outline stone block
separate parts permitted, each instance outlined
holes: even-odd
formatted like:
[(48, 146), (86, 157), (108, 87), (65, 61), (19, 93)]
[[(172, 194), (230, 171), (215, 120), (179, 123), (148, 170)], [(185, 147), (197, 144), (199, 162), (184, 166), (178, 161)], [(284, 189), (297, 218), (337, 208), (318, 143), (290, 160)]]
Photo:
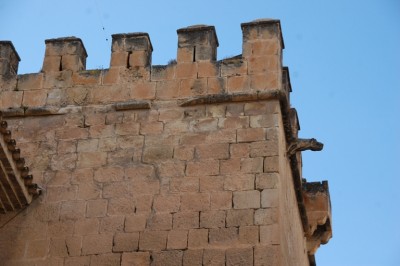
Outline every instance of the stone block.
[(179, 92), (179, 97), (190, 97), (194, 96), (205, 95), (207, 92), (207, 78), (194, 78), (190, 79), (182, 79), (180, 83)]
[(78, 186), (53, 186), (47, 188), (47, 201), (50, 202), (57, 202), (76, 199), (78, 188)]
[(199, 220), (200, 220), (199, 216), (199, 212), (191, 212), (179, 211), (181, 212), (174, 213), (173, 216), (173, 228), (176, 229), (184, 229), (199, 228)]
[(269, 128), (278, 127), (279, 125), (279, 118), (277, 114), (275, 113), (270, 114), (254, 115), (250, 116), (250, 127), (255, 128), (263, 127), (264, 128)]
[(140, 123), (134, 122), (123, 122), (125, 123), (115, 125), (115, 133), (118, 135), (138, 135), (139, 133), (140, 127)]
[(118, 182), (104, 183), (103, 188), (103, 193), (102, 197), (105, 198), (112, 198), (131, 197), (133, 193), (133, 186), (132, 181), (121, 181), (123, 182)]
[(189, 129), (187, 129), (191, 132), (205, 132), (214, 131), (218, 129), (218, 118), (214, 118), (210, 117), (212, 118), (202, 118), (194, 119), (189, 121)]
[(204, 249), (203, 256), (203, 265), (206, 266), (225, 266), (225, 250), (223, 249)]
[(227, 89), (229, 93), (234, 93), (247, 92), (251, 90), (250, 83), (251, 79), (247, 76), (232, 76), (227, 78)]
[(178, 195), (159, 195), (154, 197), (153, 209), (157, 212), (178, 212), (180, 207), (180, 196)]
[(143, 155), (143, 162), (148, 163), (158, 162), (164, 160), (172, 159), (173, 155), (173, 146), (168, 145), (158, 146), (149, 146), (148, 148), (146, 144)]
[(161, 100), (166, 99), (173, 99), (178, 98), (179, 94), (178, 95), (179, 89), (179, 80), (168, 80), (164, 81), (158, 81), (156, 84), (156, 98)]
[(236, 245), (238, 241), (238, 228), (234, 227), (229, 227), (231, 228), (225, 228), (209, 229), (209, 243), (212, 245), (218, 245), (229, 246)]
[(190, 62), (186, 63), (182, 62), (183, 63), (178, 64), (176, 68), (176, 78), (179, 79), (197, 78), (198, 68), (197, 63)]
[(278, 222), (279, 214), (278, 209), (276, 208), (269, 208), (265, 209), (259, 209), (255, 211), (254, 219), (254, 223), (257, 225), (269, 225), (274, 224)]
[(214, 77), (218, 76), (219, 69), (218, 68), (215, 63), (206, 61), (199, 61), (198, 64), (198, 76), (199, 78), (204, 77)]
[(244, 173), (262, 173), (263, 171), (263, 158), (261, 157), (258, 157), (254, 158), (245, 158), (241, 159), (240, 166), (240, 171)]
[(202, 266), (203, 264), (203, 251), (202, 249), (198, 249), (190, 250), (192, 249), (188, 249), (184, 251), (183, 260), (183, 266)]
[(101, 186), (99, 184), (93, 183), (82, 183), (84, 184), (80, 184), (78, 187), (77, 199), (82, 200), (95, 199), (100, 197), (101, 190)]
[(91, 218), (89, 219), (85, 219), (76, 221), (74, 227), (74, 234), (77, 235), (83, 235), (98, 234), (99, 232), (99, 225), (100, 223), (98, 219), (96, 218)]
[(221, 160), (220, 163), (220, 171), (221, 175), (228, 175), (235, 174), (241, 171), (241, 159), (239, 158), (233, 158), (231, 159), (225, 160)]
[(272, 224), (270, 225), (260, 226), (260, 243), (263, 245), (276, 245), (280, 244), (280, 233), (279, 224)]
[(229, 266), (233, 265), (237, 266), (240, 265), (244, 266), (249, 265), (253, 265), (253, 250), (252, 246), (247, 248), (235, 248), (227, 249), (226, 252), (226, 266)]
[(233, 205), (234, 209), (251, 209), (251, 208), (255, 209), (260, 208), (260, 192), (257, 190), (251, 190), (249, 191), (243, 191), (233, 192)]
[(90, 265), (91, 256), (81, 256), (77, 257), (69, 257), (65, 258), (64, 265), (67, 266), (86, 266)]
[(250, 144), (248, 143), (233, 143), (235, 144), (230, 144), (230, 157), (233, 158), (244, 158), (249, 157), (250, 149)]
[(281, 265), (282, 261), (281, 259), (282, 259), (281, 249), (280, 245), (269, 245), (265, 246), (256, 246), (254, 249), (254, 265), (257, 266), (262, 266), (260, 265), (266, 266)]
[(241, 244), (256, 245), (259, 243), (260, 234), (259, 231), (259, 226), (241, 226), (239, 229), (239, 241)]
[(254, 221), (254, 210), (252, 209), (245, 209), (241, 210), (227, 210), (226, 217), (226, 227), (234, 227), (241, 226), (253, 225)]
[(124, 178), (124, 168), (120, 167), (104, 167), (94, 171), (94, 180), (98, 182), (107, 182), (122, 181)]
[(264, 74), (259, 74), (250, 76), (250, 86), (252, 90), (260, 90), (260, 91), (264, 90), (277, 89), (281, 86), (279, 81), (278, 78), (278, 72), (268, 72)]
[(266, 140), (268, 141), (255, 142), (251, 143), (250, 148), (251, 146), (250, 157), (275, 156), (279, 155), (279, 149), (277, 141), (271, 140)]
[(203, 192), (217, 191), (221, 191), (223, 190), (224, 182), (224, 177), (220, 176), (203, 176), (205, 177), (200, 177), (200, 191)]
[(109, 216), (100, 219), (100, 227), (99, 231), (101, 234), (106, 233), (111, 233), (122, 232), (124, 229), (124, 225), (125, 217), (123, 216)]
[(104, 199), (99, 199), (95, 200), (91, 200), (87, 201), (86, 212), (86, 217), (90, 218), (97, 217), (103, 217), (106, 215), (107, 211), (108, 201)]
[(154, 166), (150, 165), (147, 165), (142, 164), (138, 165), (131, 165), (131, 166), (124, 169), (125, 171), (125, 178), (131, 180), (140, 180), (144, 181), (146, 180), (153, 179), (155, 175), (155, 170)]
[(239, 117), (233, 117), (219, 118), (218, 125), (218, 127), (227, 129), (231, 129), (248, 128), (249, 126), (249, 118), (246, 116), (241, 116)]
[(69, 235), (72, 235), (74, 231), (74, 221), (68, 220), (64, 221), (60, 221), (56, 220), (58, 221), (49, 221), (48, 224), (48, 233), (49, 237), (58, 238), (65, 237)]
[[(245, 115), (252, 116), (256, 116), (255, 120), (258, 120), (262, 117), (258, 117), (257, 116), (261, 115), (261, 116), (265, 115), (268, 117), (267, 115), (270, 114), (279, 113), (280, 111), (280, 106), (279, 101), (275, 100), (270, 100), (272, 101), (264, 102), (253, 102), (245, 103), (244, 106), (244, 111)], [(272, 120), (266, 119), (270, 122)]]
[(270, 173), (279, 172), (279, 157), (277, 156), (272, 156), (270, 157), (265, 157), (264, 162), (264, 172), (266, 173)]
[(153, 252), (152, 255), (153, 260), (151, 265), (158, 266), (171, 266), (182, 265), (183, 253), (183, 251), (179, 250), (171, 250), (167, 251), (161, 251)]
[(177, 161), (173, 160), (175, 161), (170, 161), (160, 162), (158, 165), (159, 175), (165, 178), (166, 177), (183, 177), (185, 172), (186, 165), (185, 162), (179, 161)]
[(111, 234), (97, 234), (95, 235), (88, 235), (83, 237), (82, 248), (82, 254), (85, 255), (97, 254), (106, 253), (111, 253), (112, 251), (113, 239), (113, 235)]
[(127, 195), (126, 197), (114, 198), (109, 199), (108, 207), (107, 212), (108, 215), (127, 215), (132, 214), (135, 212), (136, 208), (134, 198)]
[(80, 168), (89, 168), (98, 167), (102, 166), (106, 164), (107, 156), (107, 154), (103, 152), (83, 152), (78, 154), (78, 158), (77, 167)]
[(194, 157), (194, 147), (192, 146), (179, 146), (174, 148), (174, 158), (176, 159), (188, 161), (193, 159)]
[(167, 249), (185, 249), (187, 248), (188, 238), (188, 231), (186, 230), (171, 230), (170, 232), (169, 230), (168, 236)]
[(166, 231), (142, 231), (144, 232), (140, 232), (139, 245), (139, 250), (143, 251), (148, 250), (162, 250), (166, 249), (166, 247), (168, 232)]
[(164, 124), (161, 122), (152, 122), (148, 123), (141, 123), (140, 130), (140, 134), (145, 135), (149, 135), (153, 134), (154, 135), (161, 134), (163, 131)]
[(119, 253), (112, 253), (110, 254), (106, 254), (92, 255), (91, 258), (91, 264), (89, 265), (108, 266), (120, 266), (121, 258), (121, 254)]
[(223, 129), (219, 130), (210, 132), (206, 135), (206, 143), (212, 144), (221, 143), (236, 143), (236, 130), (234, 129)]
[[(74, 145), (76, 150), (79, 152), (92, 152), (97, 150), (99, 141), (98, 139), (83, 139), (85, 140), (81, 140), (77, 141), (77, 146), (76, 144)], [(63, 150), (63, 149), (58, 148), (58, 149)], [(66, 143), (68, 143), (67, 141)], [(72, 150), (71, 152), (73, 152)], [(64, 142), (65, 144), (65, 141)]]
[(85, 217), (86, 206), (86, 202), (84, 201), (65, 201), (67, 202), (62, 202), (61, 206), (60, 215), (60, 220), (76, 220), (81, 219)]
[(207, 193), (182, 193), (181, 196), (181, 210), (184, 211), (202, 211), (209, 210), (210, 208), (210, 195)]
[(43, 77), (43, 73), (31, 73), (33, 74), (28, 74), (18, 75), (18, 80), (17, 87), (18, 91), (33, 90), (41, 89), (42, 87)]
[(53, 155), (51, 158), (50, 166), (52, 170), (71, 170), (75, 168), (77, 161), (77, 154), (75, 153), (69, 153), (67, 154)]
[(151, 194), (142, 194), (136, 193), (139, 195), (134, 196), (135, 207), (136, 209), (136, 213), (147, 213), (151, 211), (153, 200), (153, 195)]
[(210, 78), (207, 78), (207, 86), (208, 88), (207, 93), (210, 94), (218, 94), (225, 93), (226, 91), (226, 78), (216, 77), (217, 78), (212, 77), (208, 77)]
[(240, 103), (240, 102), (238, 103), (233, 103), (227, 104), (226, 115), (226, 117), (232, 117), (243, 116), (245, 115), (244, 110), (244, 103)]
[(210, 202), (211, 204), (210, 209), (213, 210), (227, 210), (232, 208), (232, 192), (228, 191), (223, 191), (221, 192), (214, 192), (210, 193)]
[(238, 191), (253, 190), (255, 189), (254, 184), (255, 177), (254, 174), (245, 174), (239, 175), (237, 174), (233, 175), (234, 174), (225, 176), (225, 180), (224, 187), (225, 190), (234, 191)]
[(168, 230), (172, 229), (172, 214), (168, 213), (152, 213), (148, 218), (147, 220), (146, 229), (151, 230)]
[(72, 78), (73, 84), (78, 85), (99, 85), (103, 74), (102, 70), (88, 70), (86, 71), (75, 72), (72, 74)]
[(260, 174), (257, 174), (256, 177), (256, 188), (259, 189), (275, 189), (279, 187), (279, 178), (280, 178), (278, 173), (264, 173)]
[(131, 215), (127, 215), (125, 220), (124, 229), (125, 232), (139, 232), (144, 230), (146, 226), (147, 216), (147, 214), (135, 214)]
[(40, 107), (45, 106), (47, 97), (47, 90), (35, 90), (31, 91), (24, 91), (23, 95), (23, 99), (22, 104), (24, 107)]
[(150, 265), (150, 253), (148, 252), (124, 252), (123, 254), (122, 252), (121, 266), (137, 266)]
[(195, 157), (199, 159), (228, 159), (229, 157), (229, 144), (227, 143), (221, 143), (223, 144), (205, 145), (199, 145), (195, 147)]
[(32, 241), (27, 241), (26, 248), (26, 252), (24, 257), (28, 259), (41, 258), (46, 258), (44, 257), (48, 254), (50, 245), (50, 241), (48, 240), (30, 240)]
[(191, 229), (189, 230), (188, 239), (188, 248), (190, 249), (203, 248), (207, 246), (208, 244), (208, 229)]
[(81, 255), (82, 243), (82, 237), (80, 236), (68, 236), (65, 241), (69, 256), (79, 256)]
[(201, 212), (200, 213), (200, 227), (203, 228), (218, 228), (225, 227), (225, 218), (226, 214), (225, 211), (203, 211)]
[(245, 128), (243, 129), (237, 129), (237, 142), (248, 142), (261, 141), (266, 139), (266, 133), (265, 129), (261, 128)]
[(189, 162), (187, 163), (186, 174), (188, 176), (195, 176), (214, 175), (218, 175), (219, 173), (219, 161), (217, 160), (203, 160), (194, 162)]
[(114, 125), (94, 125), (89, 127), (89, 137), (92, 138), (96, 138), (113, 137), (115, 134), (114, 129)]
[(278, 207), (279, 205), (279, 193), (278, 189), (264, 189), (261, 193), (261, 207), (263, 208)]
[(261, 56), (252, 56), (248, 57), (247, 62), (248, 60), (248, 74), (252, 75), (257, 74), (262, 74), (266, 72), (277, 72), (279, 67), (281, 67), (280, 56), (274, 55), (263, 55)]
[(139, 237), (139, 233), (137, 232), (135, 233), (117, 233), (114, 235), (113, 244), (113, 252), (123, 252), (136, 251), (138, 248)]

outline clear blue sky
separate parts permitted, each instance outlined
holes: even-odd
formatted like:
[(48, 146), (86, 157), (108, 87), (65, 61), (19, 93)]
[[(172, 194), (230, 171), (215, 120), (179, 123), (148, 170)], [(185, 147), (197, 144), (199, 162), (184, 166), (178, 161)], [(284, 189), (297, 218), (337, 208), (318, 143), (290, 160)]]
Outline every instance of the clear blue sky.
[(304, 175), (309, 181), (329, 179), (333, 212), (333, 224), (334, 236), (327, 245), (321, 247), (317, 254), (317, 262), (319, 266), (355, 265), (400, 266), (400, 176), (397, 168), (400, 164), (400, 119), (400, 0), (335, 0), (272, 1), (268, 0), (248, 1), (165, 1), (71, 0), (67, 1), (33, 0), (0, 0), (0, 39), (13, 42), (21, 58), (19, 73), (39, 72), (42, 65), (46, 39), (73, 35), (82, 38), (89, 55), (86, 68), (109, 68), (111, 34), (140, 31), (149, 33), (154, 47), (153, 64), (165, 64), (176, 56), (177, 40), (176, 29), (194, 24), (208, 24), (215, 25), (220, 44), (218, 58), (240, 54), (242, 41), (240, 23), (260, 18), (279, 18), (281, 22), (285, 42), (284, 63), (290, 68), (293, 91), (291, 104), (298, 109), (301, 126), (301, 137), (314, 137), (326, 144), (324, 150), (318, 153), (304, 152)]

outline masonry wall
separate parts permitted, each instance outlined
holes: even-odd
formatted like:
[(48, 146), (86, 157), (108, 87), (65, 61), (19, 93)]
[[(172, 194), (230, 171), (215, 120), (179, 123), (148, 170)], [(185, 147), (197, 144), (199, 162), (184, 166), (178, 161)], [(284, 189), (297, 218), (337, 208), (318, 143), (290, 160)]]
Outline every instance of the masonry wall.
[(16, 76), (17, 64), (6, 56), (0, 61), (8, 64), (0, 76), (1, 110), (37, 183), (44, 188), (42, 195), (14, 217), (0, 215), (0, 260), (6, 265), (309, 265), (306, 243), (296, 199), (291, 168), (286, 154), (287, 144), (281, 98), (288, 99), (289, 89), (284, 80), (281, 60), (283, 45), (279, 21), (265, 20), (243, 24), (243, 55), (216, 62), (218, 40), (213, 26), (197, 26), (178, 30), (178, 45), (177, 62), (166, 66), (151, 66), (152, 45), (147, 34), (114, 34), (110, 68), (106, 70), (85, 70), (86, 52), (82, 42), (76, 38), (46, 40), (46, 53), (42, 72)]

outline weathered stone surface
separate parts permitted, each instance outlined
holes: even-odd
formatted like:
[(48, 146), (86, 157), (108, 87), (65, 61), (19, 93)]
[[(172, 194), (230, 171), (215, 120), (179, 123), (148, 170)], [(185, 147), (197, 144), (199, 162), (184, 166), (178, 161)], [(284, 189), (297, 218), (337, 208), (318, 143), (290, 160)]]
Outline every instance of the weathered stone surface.
[[(177, 61), (172, 61), (166, 66), (151, 66), (152, 46), (147, 33), (113, 34), (111, 63), (109, 69), (85, 70), (86, 51), (80, 39), (73, 37), (47, 40), (42, 73), (17, 75), (19, 58), (10, 42), (0, 41), (0, 181), (0, 261), (7, 265), (259, 265), (309, 265), (319, 245), (328, 242), (332, 231), (328, 183), (303, 183), (301, 173), (301, 150), (321, 150), (322, 144), (315, 141), (298, 139), (299, 121), (289, 99), (291, 88), (288, 69), (282, 66), (283, 44), (279, 20), (259, 20), (242, 24), (243, 38), (243, 54), (216, 62), (218, 40), (213, 26), (198, 25), (178, 30), (178, 44)], [(37, 191), (42, 188), (44, 193), (31, 202), (21, 200), (24, 192)], [(30, 203), (20, 215), (15, 216), (13, 210), (24, 207)]]

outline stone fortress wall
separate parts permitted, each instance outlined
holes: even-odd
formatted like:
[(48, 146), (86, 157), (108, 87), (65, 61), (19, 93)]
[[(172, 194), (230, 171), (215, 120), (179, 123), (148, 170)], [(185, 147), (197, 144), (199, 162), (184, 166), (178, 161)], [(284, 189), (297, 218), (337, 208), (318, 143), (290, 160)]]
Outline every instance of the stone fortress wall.
[[(46, 40), (46, 51), (41, 73), (17, 75), (19, 57), (11, 42), (0, 41), (0, 105), (4, 153), (15, 153), (16, 146), (34, 182), (26, 182), (28, 174), (14, 174), (26, 183), (17, 188), (34, 195), (20, 208), (6, 199), (17, 190), (3, 184), (0, 211), (0, 261), (7, 265), (315, 265), (314, 254), (320, 243), (326, 243), (331, 236), (331, 220), (328, 183), (308, 183), (301, 177), (301, 152), (287, 153), (288, 147), (296, 142), (299, 128), (296, 111), (290, 105), (291, 87), (288, 68), (282, 66), (282, 50), (284, 46), (279, 20), (259, 20), (241, 24), (243, 34), (243, 50), (241, 55), (217, 61), (218, 40), (214, 26), (197, 25), (178, 30), (177, 60), (163, 66), (151, 65), (152, 45), (147, 33), (113, 34), (110, 69), (86, 70), (86, 51), (81, 39), (73, 37)], [(4, 178), (13, 173), (3, 171)], [(6, 144), (15, 139), (14, 146)]]

